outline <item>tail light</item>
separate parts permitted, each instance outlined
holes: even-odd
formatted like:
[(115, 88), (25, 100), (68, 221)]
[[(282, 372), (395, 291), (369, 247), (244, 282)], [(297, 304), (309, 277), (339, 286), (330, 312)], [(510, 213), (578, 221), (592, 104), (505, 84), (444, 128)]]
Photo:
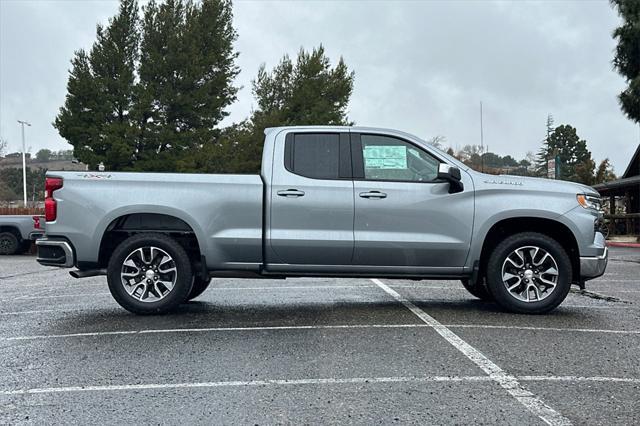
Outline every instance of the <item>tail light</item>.
[(47, 177), (45, 183), (45, 220), (48, 222), (56, 220), (57, 214), (57, 203), (53, 196), (53, 192), (63, 187), (63, 179), (59, 178)]
[(36, 229), (41, 229), (40, 218), (40, 216), (32, 216), (33, 222), (34, 220), (34, 224), (33, 228)]

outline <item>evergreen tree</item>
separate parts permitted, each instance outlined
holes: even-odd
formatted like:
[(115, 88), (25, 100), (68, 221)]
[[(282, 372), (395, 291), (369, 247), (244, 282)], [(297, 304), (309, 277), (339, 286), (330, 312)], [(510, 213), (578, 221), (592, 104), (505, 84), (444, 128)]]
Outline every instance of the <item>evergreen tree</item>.
[(548, 156), (557, 155), (560, 162), (560, 179), (590, 184), (595, 165), (586, 146), (586, 141), (580, 139), (577, 134), (576, 129), (569, 125), (559, 125), (550, 135), (547, 140), (548, 150)]
[(237, 34), (232, 26), (232, 13), (230, 0), (205, 0), (201, 3), (179, 0), (170, 0), (160, 5), (152, 0), (144, 9), (143, 34), (141, 45), (140, 84), (139, 88), (140, 102), (137, 113), (141, 128), (136, 149), (137, 169), (144, 170), (174, 171), (179, 160), (184, 168), (190, 162), (184, 158), (196, 154), (207, 145), (214, 145), (220, 134), (217, 125), (227, 114), (224, 109), (235, 100), (237, 89), (231, 84), (239, 71), (234, 62), (237, 56), (232, 47)]
[(553, 117), (550, 113), (547, 118), (546, 127), (546, 136), (543, 141), (542, 146), (538, 152), (536, 156), (535, 165), (535, 175), (541, 177), (548, 177), (548, 161), (554, 153), (550, 153), (548, 141), (550, 136), (554, 130), (554, 121)]
[(55, 120), (54, 125), (62, 136), (73, 146), (76, 158), (94, 168), (102, 161), (109, 170), (122, 169), (132, 162), (134, 150), (132, 139), (137, 130), (132, 113), (134, 106), (135, 67), (138, 54), (139, 31), (138, 26), (138, 8), (136, 0), (122, 0), (117, 15), (109, 20), (107, 27), (97, 26), (97, 39), (88, 55), (84, 50), (77, 51), (74, 56), (67, 87), (68, 91), (64, 104)]
[(626, 79), (628, 86), (623, 92), (619, 94), (619, 99), (622, 110), (629, 118), (637, 123), (640, 123), (640, 1), (636, 0), (611, 0), (611, 2), (618, 12), (622, 19), (622, 25), (615, 29), (613, 37), (617, 39), (618, 43), (615, 56), (613, 62), (615, 67), (622, 76)]
[(310, 52), (300, 49), (295, 65), (286, 54), (279, 64), (269, 73), (263, 64), (253, 84), (253, 90), (258, 106), (255, 116), (269, 117), (280, 125), (349, 125), (346, 111), (353, 87), (354, 73), (349, 71), (342, 58), (332, 70), (329, 58), (325, 54), (325, 48), (321, 45)]
[(295, 63), (286, 54), (277, 66), (269, 72), (263, 64), (259, 70), (257, 77), (253, 82), (253, 91), (257, 104), (257, 108), (249, 119), (225, 129), (215, 145), (209, 145), (181, 162), (179, 170), (197, 169), (214, 172), (256, 173), (260, 171), (265, 128), (270, 127), (293, 125), (350, 125), (347, 115), (347, 108), (353, 87), (354, 73), (350, 72), (342, 59), (333, 68), (321, 45), (310, 52), (301, 49)]
[(593, 184), (597, 184), (614, 180), (617, 178), (615, 174), (608, 158), (607, 159), (602, 160), (597, 169), (595, 173)]

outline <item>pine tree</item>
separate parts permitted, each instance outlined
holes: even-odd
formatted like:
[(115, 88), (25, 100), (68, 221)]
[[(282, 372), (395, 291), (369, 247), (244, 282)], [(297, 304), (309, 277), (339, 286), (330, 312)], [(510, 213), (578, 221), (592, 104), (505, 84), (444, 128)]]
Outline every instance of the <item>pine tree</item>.
[(136, 124), (132, 113), (135, 101), (135, 70), (138, 53), (139, 30), (138, 25), (138, 8), (136, 0), (122, 0), (117, 15), (110, 19), (107, 27), (97, 26), (97, 39), (89, 53), (80, 50), (75, 53), (67, 87), (68, 91), (64, 104), (55, 120), (54, 125), (62, 136), (73, 146), (76, 158), (88, 164), (93, 170), (99, 162), (103, 162), (108, 170), (124, 169), (132, 163), (134, 151), (133, 137), (136, 133)]
[(597, 169), (595, 173), (593, 184), (597, 184), (614, 180), (617, 178), (615, 174), (608, 158), (607, 159), (602, 160)]
[(259, 108), (254, 115), (271, 117), (281, 125), (348, 125), (347, 108), (353, 87), (354, 73), (349, 71), (342, 57), (333, 69), (322, 45), (310, 52), (300, 49), (295, 65), (286, 54), (280, 62), (270, 73), (263, 64), (253, 84), (253, 91)]
[(586, 141), (580, 139), (577, 134), (576, 129), (569, 125), (559, 125), (549, 137), (547, 141), (548, 145), (548, 152), (557, 154), (560, 164), (560, 174), (559, 179), (568, 180), (587, 184), (591, 184), (595, 164), (591, 157), (591, 153), (587, 148)]
[(615, 67), (618, 71), (626, 80), (628, 85), (626, 89), (619, 94), (619, 99), (622, 110), (629, 118), (637, 123), (640, 123), (640, 1), (636, 0), (611, 0), (611, 2), (618, 11), (622, 19), (622, 24), (614, 30), (613, 37), (618, 40), (615, 57), (613, 61)]
[(224, 109), (235, 100), (237, 89), (231, 84), (239, 71), (234, 62), (237, 56), (232, 47), (237, 34), (232, 26), (232, 13), (230, 0), (205, 0), (201, 3), (179, 0), (171, 0), (159, 5), (153, 0), (144, 8), (143, 37), (141, 44), (140, 85), (139, 89), (140, 101), (138, 112), (141, 130), (137, 148), (137, 169), (174, 171), (178, 162), (188, 169), (187, 165), (192, 163), (184, 158), (195, 155), (207, 145), (215, 144), (220, 134), (218, 124), (227, 114)]
[(181, 163), (181, 170), (188, 170), (192, 168), (215, 172), (256, 173), (260, 170), (265, 128), (270, 127), (290, 125), (350, 125), (347, 115), (347, 107), (353, 89), (354, 73), (349, 71), (342, 57), (333, 68), (323, 46), (320, 46), (310, 52), (301, 49), (295, 63), (286, 54), (271, 71), (267, 71), (264, 65), (259, 69), (257, 77), (253, 82), (253, 91), (257, 104), (257, 108), (249, 119), (226, 129), (221, 133), (218, 143), (209, 146)]
[(548, 161), (553, 154), (549, 149), (549, 145), (548, 141), (550, 136), (554, 130), (554, 121), (553, 117), (550, 113), (547, 118), (546, 129), (546, 136), (543, 141), (542, 146), (538, 152), (536, 156), (535, 167), (535, 175), (542, 177), (547, 177), (548, 173)]

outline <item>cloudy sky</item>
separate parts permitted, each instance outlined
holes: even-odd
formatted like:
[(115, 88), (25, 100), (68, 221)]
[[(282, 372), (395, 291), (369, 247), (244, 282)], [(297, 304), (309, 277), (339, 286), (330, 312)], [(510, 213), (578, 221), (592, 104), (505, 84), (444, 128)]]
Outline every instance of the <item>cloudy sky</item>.
[[(619, 174), (623, 172), (640, 138), (640, 130), (621, 114), (616, 97), (625, 81), (612, 70), (611, 61), (615, 44), (610, 35), (620, 20), (607, 1), (375, 1), (344, 1), (237, 1), (234, 5), (240, 72), (236, 85), (243, 86), (236, 104), (229, 108), (229, 122), (241, 120), (249, 114), (253, 105), (250, 86), (260, 64), (275, 65), (284, 53), (294, 56), (301, 46), (309, 49), (322, 43), (334, 61), (341, 55), (357, 76), (348, 116), (359, 125), (382, 126), (404, 130), (425, 138), (443, 134), (453, 148), (479, 143), (479, 103), (483, 101), (485, 142), (492, 151), (521, 158), (529, 151), (537, 151), (544, 136), (546, 117), (551, 112), (557, 124), (574, 125), (587, 143), (597, 161), (609, 156)], [(41, 148), (57, 149), (70, 148), (51, 125), (65, 97), (69, 62), (75, 49), (91, 47), (97, 22), (105, 23), (119, 7), (116, 0), (0, 0), (0, 135), (8, 140), (10, 151), (20, 150), (20, 129), (16, 119), (29, 120), (33, 126), (27, 130), (27, 143), (33, 153)]]

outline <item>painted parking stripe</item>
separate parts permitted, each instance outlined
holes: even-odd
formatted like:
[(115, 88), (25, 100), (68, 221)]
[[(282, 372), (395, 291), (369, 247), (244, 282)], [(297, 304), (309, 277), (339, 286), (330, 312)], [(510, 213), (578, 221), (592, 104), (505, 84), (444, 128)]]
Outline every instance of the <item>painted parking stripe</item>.
[(35, 314), (39, 314), (57, 312), (72, 312), (76, 311), (89, 310), (87, 309), (75, 309), (72, 308), (68, 309), (55, 309), (33, 310), (20, 311), (8, 312), (0, 312), (0, 316), (19, 315), (29, 314), (30, 315)]
[[(257, 287), (216, 287), (206, 290), (221, 291), (246, 291), (293, 290), (291, 289), (300, 290), (336, 289), (353, 288), (376, 288), (376, 286), (370, 285), (338, 285), (316, 286), (308, 285), (310, 286), (279, 286)], [(70, 297), (68, 298), (83, 297), (106, 296), (111, 296), (111, 293), (107, 292), (89, 293), (72, 293), (41, 296), (36, 295), (42, 293), (49, 291), (55, 291), (55, 288), (51, 288), (35, 294), (31, 294), (18, 297), (17, 300), (26, 300), (47, 298), (49, 299)], [(2, 301), (7, 301), (6, 299)]]
[(372, 279), (382, 290), (406, 307), (426, 324), (430, 325), (435, 331), (487, 374), (492, 380), (498, 384), (532, 413), (549, 425), (567, 425), (571, 424), (570, 420), (549, 406), (521, 385), (516, 377), (508, 374), (496, 364), (445, 326), (432, 317), (378, 279)]
[(113, 331), (60, 334), (0, 337), (0, 341), (17, 341), (82, 337), (90, 337), (120, 335), (139, 335), (152, 334), (175, 333), (193, 333), (216, 332), (235, 332), (258, 331), (302, 330), (318, 330), (341, 329), (376, 329), (399, 328), (427, 328), (431, 326), (420, 323), (415, 324), (365, 324), (343, 325), (275, 326), (237, 327), (186, 328), (164, 329), (129, 330)]
[[(140, 390), (210, 388), (228, 387), (273, 386), (328, 385), (353, 384), (402, 383), (435, 383), (494, 382), (495, 379), (490, 376), (433, 376), (411, 377), (367, 377), (345, 378), (319, 378), (297, 379), (272, 379), (245, 381), (189, 382), (183, 383), (160, 383), (138, 384), (104, 385), (91, 385), (37, 388), (4, 390), (0, 390), (1, 395), (48, 394), (82, 392), (102, 392)], [(640, 383), (640, 379), (636, 378), (604, 377), (599, 376), (591, 377), (569, 376), (519, 376), (514, 379), (526, 382), (570, 382), (574, 383), (587, 382), (622, 383), (629, 383), (636, 384)]]
[(44, 293), (55, 291), (55, 288), (47, 288), (49, 289), (44, 289), (40, 291), (34, 292), (36, 293), (31, 293), (28, 295), (19, 296), (13, 299), (14, 300), (19, 300), (35, 298), (46, 297), (47, 296), (38, 296), (44, 294), (46, 294)]
[[(0, 341), (20, 341), (73, 338), (109, 336), (179, 333), (204, 333), (227, 332), (266, 331), (291, 330), (315, 330), (366, 329), (409, 328), (430, 328), (434, 326), (422, 323), (414, 324), (367, 324), (323, 325), (273, 326), (233, 327), (180, 328), (164, 329), (120, 330), (92, 332), (83, 332), (63, 334), (35, 335), (0, 337)], [(640, 335), (640, 330), (591, 329), (550, 327), (514, 326), (471, 324), (441, 324), (445, 327), (450, 328), (499, 329), (521, 331), (540, 331), (613, 334), (626, 335)]]
[(640, 378), (616, 377), (612, 377), (594, 376), (590, 377), (578, 376), (521, 376), (517, 378), (522, 381), (566, 382), (578, 383), (581, 382), (592, 382), (615, 383), (623, 383), (640, 384)]
[(426, 377), (369, 377), (347, 378), (278, 379), (242, 381), (199, 382), (179, 383), (145, 384), (112, 385), (96, 386), (76, 386), (7, 390), (1, 390), (0, 395), (12, 395), (73, 392), (102, 391), (145, 390), (164, 389), (187, 388), (245, 387), (250, 386), (269, 386), (314, 385), (349, 384), (390, 383), (403, 383), (410, 382), (415, 383), (438, 382), (482, 382), (492, 380), (487, 376), (428, 376)]
[(489, 324), (486, 325), (480, 324), (445, 324), (446, 327), (451, 328), (468, 328), (491, 329), (520, 330), (518, 331), (549, 331), (566, 332), (589, 333), (619, 334), (626, 335), (640, 335), (640, 330), (626, 330), (604, 329), (573, 328), (551, 327), (518, 326), (491, 325)]

